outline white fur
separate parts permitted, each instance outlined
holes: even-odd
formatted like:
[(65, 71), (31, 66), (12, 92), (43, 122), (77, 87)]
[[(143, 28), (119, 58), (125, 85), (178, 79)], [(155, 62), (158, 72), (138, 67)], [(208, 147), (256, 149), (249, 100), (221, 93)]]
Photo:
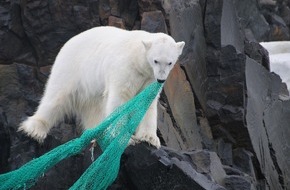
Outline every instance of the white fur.
[[(185, 42), (176, 42), (168, 35), (161, 33), (154, 34), (143, 31), (127, 31), (111, 27), (97, 27), (86, 31), (70, 39), (63, 47), (58, 55), (52, 68), (51, 74), (47, 83), (44, 95), (35, 114), (22, 123), (19, 129), (25, 132), (30, 136), (41, 142), (43, 141), (50, 129), (64, 118), (65, 115), (80, 117), (82, 126), (86, 129), (93, 127), (99, 123), (117, 107), (124, 103), (133, 97), (147, 85), (155, 80), (165, 80), (182, 51)], [(146, 141), (159, 148), (160, 142), (156, 134), (157, 126), (157, 98), (149, 109), (144, 119), (138, 128), (133, 138), (138, 141)]]

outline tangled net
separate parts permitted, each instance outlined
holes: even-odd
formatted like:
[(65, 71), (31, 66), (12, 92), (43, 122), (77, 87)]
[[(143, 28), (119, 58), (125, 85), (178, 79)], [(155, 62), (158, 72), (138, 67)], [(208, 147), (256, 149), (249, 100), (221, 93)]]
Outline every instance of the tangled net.
[(73, 185), (70, 189), (73, 190), (83, 189), (90, 190), (99, 190), (106, 189), (117, 177), (120, 166), (120, 162), (121, 156), (128, 144), (131, 137), (140, 123), (149, 107), (159, 92), (162, 87), (162, 84), (155, 82), (146, 87), (146, 88), (135, 97), (123, 105), (119, 107), (101, 123), (97, 126), (95, 128), (86, 130), (81, 136), (55, 148), (38, 158), (32, 160), (16, 170), (0, 175), (0, 190), (6, 190), (27, 189), (34, 185), (39, 177), (41, 176), (52, 167), (62, 160), (80, 152), (95, 138), (103, 152), (90, 166), (83, 174)]

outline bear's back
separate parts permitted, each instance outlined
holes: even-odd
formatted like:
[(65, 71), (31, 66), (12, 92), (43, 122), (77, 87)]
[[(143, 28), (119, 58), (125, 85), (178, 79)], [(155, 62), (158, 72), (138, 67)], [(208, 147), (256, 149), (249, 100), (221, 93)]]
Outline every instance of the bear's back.
[(100, 27), (96, 27), (81, 33), (73, 38), (69, 41), (76, 41), (77, 43), (94, 44), (99, 45), (97, 44), (115, 45), (119, 45), (125, 43), (136, 41), (138, 40), (140, 43), (142, 39), (149, 39), (153, 38), (156, 34), (152, 34), (144, 31), (129, 31), (109, 26), (104, 26)]

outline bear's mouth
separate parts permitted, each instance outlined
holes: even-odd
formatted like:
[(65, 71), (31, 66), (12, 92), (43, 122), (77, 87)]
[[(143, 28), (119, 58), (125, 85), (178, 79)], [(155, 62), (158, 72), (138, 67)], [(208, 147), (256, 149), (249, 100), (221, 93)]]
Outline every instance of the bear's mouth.
[(166, 81), (164, 80), (157, 79), (157, 82), (162, 83), (164, 83)]

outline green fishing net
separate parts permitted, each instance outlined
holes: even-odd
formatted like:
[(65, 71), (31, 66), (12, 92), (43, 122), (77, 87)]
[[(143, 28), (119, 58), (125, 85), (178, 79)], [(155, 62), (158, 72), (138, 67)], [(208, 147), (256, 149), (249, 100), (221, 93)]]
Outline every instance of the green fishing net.
[(132, 135), (140, 123), (149, 107), (159, 92), (162, 87), (162, 84), (155, 82), (148, 86), (134, 98), (118, 108), (100, 124), (94, 128), (86, 130), (81, 136), (55, 148), (38, 158), (32, 160), (18, 169), (4, 174), (0, 175), (0, 190), (28, 189), (36, 183), (37, 179), (43, 175), (49, 169), (62, 160), (80, 152), (95, 138), (103, 152), (90, 166), (74, 184), (70, 189), (75, 190), (79, 189), (94, 190), (99, 190), (106, 189), (117, 177), (120, 165), (121, 156), (127, 146)]

